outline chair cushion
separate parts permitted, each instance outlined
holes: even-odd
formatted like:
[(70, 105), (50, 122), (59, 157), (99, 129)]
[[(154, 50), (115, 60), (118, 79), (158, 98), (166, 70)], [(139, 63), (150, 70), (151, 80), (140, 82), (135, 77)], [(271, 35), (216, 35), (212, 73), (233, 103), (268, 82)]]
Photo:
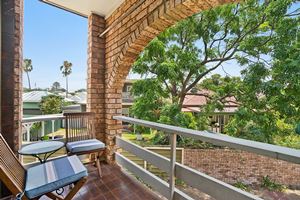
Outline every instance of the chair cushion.
[(99, 149), (105, 148), (105, 144), (102, 142), (96, 139), (88, 139), (90, 140), (85, 140), (72, 142), (68, 142), (66, 145), (67, 150), (72, 153), (78, 153), (87, 151), (91, 151)]
[(46, 193), (51, 192), (70, 184), (75, 182), (88, 175), (87, 170), (76, 155), (73, 156), (61, 158), (54, 160), (32, 167), (27, 170), (25, 191), (25, 195), (30, 199), (41, 196)]

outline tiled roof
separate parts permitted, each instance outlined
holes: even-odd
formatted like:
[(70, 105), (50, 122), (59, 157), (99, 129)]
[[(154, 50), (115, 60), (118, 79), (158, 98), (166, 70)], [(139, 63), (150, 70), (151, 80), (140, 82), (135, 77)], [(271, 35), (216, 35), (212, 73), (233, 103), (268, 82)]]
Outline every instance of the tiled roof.
[[(182, 111), (185, 112), (201, 112), (200, 107), (206, 105), (207, 103), (207, 96), (211, 95), (212, 93), (211, 91), (203, 90), (193, 94), (186, 95), (186, 96), (183, 103), (183, 107)], [(233, 97), (229, 97), (225, 99), (228, 101), (224, 104), (224, 109), (221, 111), (217, 110), (214, 112), (220, 112), (231, 113), (236, 112), (237, 108), (238, 110), (238, 105), (236, 99)]]

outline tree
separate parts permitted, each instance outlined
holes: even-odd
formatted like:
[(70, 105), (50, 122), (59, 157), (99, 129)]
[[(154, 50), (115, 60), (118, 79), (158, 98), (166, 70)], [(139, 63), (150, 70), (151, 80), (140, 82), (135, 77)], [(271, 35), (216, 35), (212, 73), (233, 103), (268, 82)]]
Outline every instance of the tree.
[(61, 87), (59, 82), (54, 82), (52, 85), (51, 90), (57, 92)]
[(29, 90), (31, 90), (31, 86), (29, 74), (33, 69), (32, 60), (30, 59), (24, 59), (23, 64), (23, 69), (27, 76), (28, 82)]
[[(286, 11), (293, 2), (288, 0), (278, 1), (268, 1), (264, 2), (253, 0), (249, 0), (244, 3), (238, 4), (229, 4), (202, 12), (187, 19), (179, 23), (162, 33), (149, 44), (141, 54), (133, 66), (133, 72), (153, 78), (159, 83), (159, 87), (166, 93), (173, 104), (177, 104), (181, 108), (186, 95), (200, 82), (209, 74), (221, 66), (228, 61), (234, 60), (241, 65), (245, 64), (245, 59), (261, 63), (265, 61), (265, 57), (272, 51), (269, 44), (275, 39), (275, 29), (277, 22), (286, 17)], [(143, 90), (148, 90), (146, 86)]]
[[(250, 0), (241, 4), (231, 4), (204, 11), (181, 22), (161, 34), (149, 44), (134, 64), (133, 68), (133, 72), (152, 77), (158, 82), (160, 90), (159, 93), (167, 94), (172, 103), (177, 105), (181, 108), (185, 96), (202, 80), (208, 75), (227, 61), (234, 60), (242, 65), (246, 63), (245, 59), (261, 63), (265, 61), (263, 57), (273, 50), (268, 45), (276, 38), (274, 33), (276, 25), (282, 19), (286, 17), (286, 11), (293, 1), (269, 1), (263, 2), (254, 0)], [(143, 89), (148, 91), (147, 84)]]
[(66, 79), (66, 97), (68, 97), (68, 77), (72, 72), (72, 63), (67, 61), (64, 61), (62, 66), (60, 66), (60, 69), (63, 75)]
[[(296, 43), (299, 39), (299, 10), (292, 0), (270, 1), (263, 1), (249, 0), (243, 3), (226, 5), (202, 12), (175, 25), (158, 36), (147, 46), (133, 66), (133, 72), (141, 74), (155, 82), (155, 86), (146, 83), (148, 80), (136, 82), (133, 87), (133, 93), (137, 98), (134, 104), (133, 115), (143, 117), (143, 113), (151, 113), (148, 97), (157, 97), (163, 105), (150, 102), (159, 114), (155, 119), (167, 123), (178, 125), (176, 118), (180, 113), (185, 96), (193, 91), (200, 82), (202, 87), (213, 91), (213, 95), (208, 95), (210, 103), (206, 110), (221, 109), (227, 96), (234, 96), (242, 105), (228, 132), (245, 133), (244, 128), (252, 131), (253, 135), (259, 135), (257, 140), (272, 143), (273, 138), (271, 133), (278, 133), (279, 127), (276, 123), (293, 124), (287, 122), (288, 120), (299, 121), (299, 97), (299, 48)], [(241, 78), (220, 77), (216, 75), (207, 80), (207, 76), (225, 63), (231, 60), (244, 68)], [(176, 113), (168, 112), (162, 112), (168, 103), (177, 106)]]
[(55, 95), (53, 95), (43, 96), (41, 102), (39, 106), (43, 114), (57, 114), (62, 112), (62, 109), (64, 102), (62, 97)]
[[(213, 91), (213, 95), (208, 96), (209, 104), (205, 106), (205, 110), (222, 109), (227, 97), (234, 96), (240, 106), (235, 116), (226, 128), (226, 132), (231, 135), (264, 142), (273, 143), (277, 143), (276, 138), (284, 138), (297, 133), (300, 119), (299, 115), (300, 103), (300, 62), (299, 51), (300, 49), (299, 34), (298, 30), (294, 32), (292, 27), (288, 27), (289, 35), (289, 41), (284, 44), (275, 42), (274, 45), (274, 52), (271, 56), (273, 61), (270, 63), (271, 67), (267, 68), (266, 66), (250, 62), (248, 68), (242, 72), (242, 78), (232, 77), (221, 78), (220, 76), (215, 75), (201, 83), (197, 88)], [(286, 28), (288, 21), (284, 20)]]

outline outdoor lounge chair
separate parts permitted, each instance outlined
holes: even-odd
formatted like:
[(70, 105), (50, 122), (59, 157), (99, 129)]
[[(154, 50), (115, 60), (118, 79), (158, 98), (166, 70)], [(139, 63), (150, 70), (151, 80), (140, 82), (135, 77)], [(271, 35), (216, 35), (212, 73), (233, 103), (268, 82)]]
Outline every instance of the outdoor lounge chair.
[(89, 112), (79, 112), (81, 113), (75, 112), (77, 113), (64, 113), (65, 118), (66, 134), (66, 148), (68, 152), (68, 155), (90, 155), (90, 161), (85, 164), (93, 163), (97, 166), (99, 176), (102, 177), (102, 172), (100, 162), (100, 157), (103, 153), (105, 149), (105, 144), (99, 140), (95, 139), (94, 118), (95, 113)]
[[(56, 199), (63, 200), (61, 199), (71, 200), (87, 180), (87, 169), (83, 165), (77, 156), (65, 157), (52, 160), (42, 164), (38, 164), (27, 169), (24, 168), (6, 142), (0, 133), (0, 176), (1, 180), (11, 192), (13, 195), (18, 196), (18, 199), (38, 199), (42, 196), (45, 195), (52, 199)], [(58, 191), (65, 186), (73, 184), (75, 185), (63, 199), (63, 197), (53, 193), (53, 191)]]

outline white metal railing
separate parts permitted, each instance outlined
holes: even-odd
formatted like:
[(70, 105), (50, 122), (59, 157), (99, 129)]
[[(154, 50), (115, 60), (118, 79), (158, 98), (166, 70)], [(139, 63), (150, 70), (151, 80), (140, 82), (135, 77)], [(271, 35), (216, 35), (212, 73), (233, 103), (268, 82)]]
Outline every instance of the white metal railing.
[[(45, 122), (47, 121), (51, 121), (51, 133), (55, 132), (55, 121), (57, 120), (61, 120), (65, 118), (63, 115), (64, 114), (52, 114), (48, 115), (42, 115), (30, 117), (24, 118), (22, 120), (22, 126), (24, 127), (25, 131), (23, 137), (23, 141), (29, 142), (32, 141), (31, 134), (31, 129), (34, 124), (37, 123), (41, 122), (41, 137), (45, 136)], [(51, 139), (55, 139), (54, 138), (53, 134)]]
[(232, 200), (239, 200), (262, 199), (258, 197), (207, 175), (184, 165), (175, 162), (176, 158), (175, 149), (176, 151), (176, 139), (177, 135), (189, 137), (211, 143), (220, 146), (225, 146), (250, 152), (295, 163), (300, 164), (300, 150), (293, 149), (269, 144), (241, 139), (228, 136), (221, 134), (216, 134), (206, 131), (199, 131), (163, 124), (121, 116), (115, 116), (114, 119), (158, 130), (170, 134), (171, 148), (171, 159), (168, 159), (160, 155), (134, 144), (119, 137), (116, 138), (117, 146), (143, 159), (162, 170), (168, 173), (169, 177), (169, 184), (136, 164), (117, 152), (116, 155), (116, 161), (122, 166), (126, 168), (168, 199), (192, 199), (192, 198), (180, 191), (175, 186), (175, 177), (182, 180), (187, 184), (204, 192), (217, 199)]

